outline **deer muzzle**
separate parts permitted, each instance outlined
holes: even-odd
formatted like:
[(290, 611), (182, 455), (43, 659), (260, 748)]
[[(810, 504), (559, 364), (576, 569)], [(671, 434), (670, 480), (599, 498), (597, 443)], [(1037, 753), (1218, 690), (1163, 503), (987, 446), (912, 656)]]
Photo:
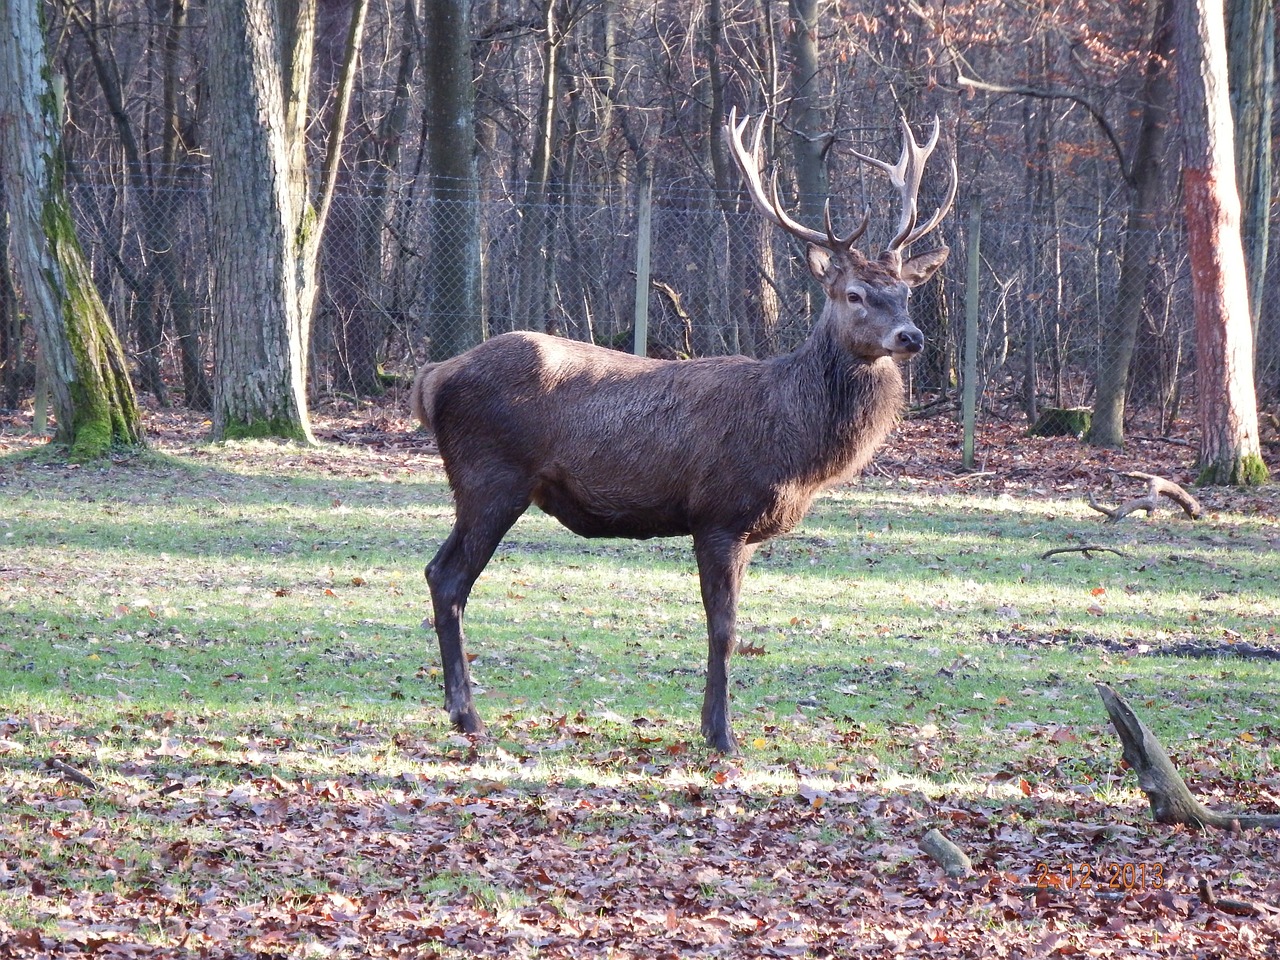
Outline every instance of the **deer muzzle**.
[(924, 338), (922, 333), (914, 324), (906, 323), (893, 330), (887, 339), (886, 347), (895, 358), (901, 360), (907, 359), (921, 352), (924, 347)]

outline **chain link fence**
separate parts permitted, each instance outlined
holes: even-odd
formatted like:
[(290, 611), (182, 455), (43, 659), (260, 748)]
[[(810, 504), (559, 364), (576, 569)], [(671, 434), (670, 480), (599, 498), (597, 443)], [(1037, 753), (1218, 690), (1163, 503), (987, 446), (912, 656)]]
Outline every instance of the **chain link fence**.
[[(335, 196), (320, 258), (320, 296), (313, 333), (311, 374), (315, 393), (377, 394), (389, 373), (409, 374), (427, 355), (432, 339), (464, 343), (512, 329), (538, 329), (631, 351), (635, 345), (637, 256), (647, 244), (651, 269), (647, 298), (649, 355), (674, 358), (733, 353), (766, 356), (793, 349), (806, 335), (822, 300), (795, 241), (738, 203), (692, 188), (655, 188), (648, 232), (640, 231), (640, 189), (625, 185), (547, 194), (534, 202), (527, 184), (489, 182), (466, 201), (345, 186)], [(1010, 419), (1037, 406), (1090, 406), (1102, 351), (1112, 348), (1119, 260), (1125, 239), (1123, 209), (1014, 211), (1010, 205), (989, 204), (980, 221), (979, 367), (983, 410)], [(80, 227), (111, 314), (137, 363), (140, 389), (155, 392), (176, 385), (180, 404), (195, 375), (209, 364), (208, 188), (201, 175), (143, 191), (80, 178), (73, 193)], [(1172, 226), (1156, 237), (1150, 277), (1140, 303), (1118, 306), (1142, 311), (1130, 378), (1130, 413), (1166, 430), (1191, 397), (1194, 345), (1188, 271), (1182, 234)], [(963, 200), (921, 250), (944, 241), (953, 251), (939, 278), (914, 293), (912, 310), (929, 346), (910, 371), (914, 404), (947, 404), (957, 391), (963, 339), (966, 261), (970, 227)], [(432, 258), (458, 230), (480, 234), (481, 295), (470, 305), (431, 295), (440, 273)], [(30, 367), (30, 337), (7, 337), (9, 373)], [(872, 227), (869, 245), (883, 242), (897, 215), (886, 210)], [(1260, 389), (1277, 378), (1266, 368), (1260, 371)]]

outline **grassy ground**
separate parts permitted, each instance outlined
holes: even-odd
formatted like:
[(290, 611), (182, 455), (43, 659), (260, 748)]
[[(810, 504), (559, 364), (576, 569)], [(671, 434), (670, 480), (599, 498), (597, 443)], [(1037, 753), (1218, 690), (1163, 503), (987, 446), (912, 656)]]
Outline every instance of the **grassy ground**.
[[(763, 548), (751, 567), (740, 612), (741, 650), (731, 669), (740, 758), (711, 755), (697, 737), (706, 629), (687, 542), (581, 541), (533, 511), (516, 526), (478, 584), (467, 613), (473, 672), (491, 737), (474, 741), (446, 729), (422, 567), (450, 529), (451, 505), (437, 460), (397, 422), (380, 442), (332, 443), (317, 451), (257, 442), (211, 446), (170, 434), (152, 455), (99, 467), (69, 468), (12, 432), (0, 437), (0, 852), (0, 948), (21, 951), (399, 956), (880, 955), (912, 945), (967, 956), (994, 938), (1017, 950), (1091, 949), (1127, 936), (1136, 955), (1231, 955), (1277, 942), (1274, 919), (1216, 912), (1195, 896), (1201, 878), (1253, 900), (1277, 902), (1276, 842), (1266, 836), (1206, 836), (1151, 825), (1092, 685), (1102, 679), (1129, 697), (1211, 805), (1280, 809), (1280, 666), (1264, 654), (1280, 648), (1280, 523), (1275, 495), (1206, 495), (1206, 517), (1194, 523), (1174, 513), (1103, 526), (1080, 494), (1116, 483), (1067, 442), (1040, 441), (1031, 472), (999, 467), (975, 478), (948, 475), (946, 428), (923, 427), (886, 455), (887, 470), (824, 496), (800, 530)], [(975, 860), (976, 878), (950, 882), (915, 846), (931, 826), (946, 830)], [(1083, 863), (1099, 877), (1112, 866), (1130, 871), (1118, 893), (1079, 883)], [(1047, 550), (1090, 543), (1123, 552), (1042, 557)]]

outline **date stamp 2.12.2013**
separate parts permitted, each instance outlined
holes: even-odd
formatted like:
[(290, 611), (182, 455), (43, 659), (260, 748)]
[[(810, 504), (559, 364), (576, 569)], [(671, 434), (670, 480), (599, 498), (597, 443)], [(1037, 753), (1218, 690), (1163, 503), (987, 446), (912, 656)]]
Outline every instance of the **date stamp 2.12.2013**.
[(1165, 889), (1167, 884), (1165, 866), (1162, 862), (1106, 861), (1091, 862), (1054, 863), (1040, 862), (1035, 865), (1031, 878), (1037, 890), (1055, 890), (1063, 893), (1081, 891), (1128, 893), (1139, 893)]

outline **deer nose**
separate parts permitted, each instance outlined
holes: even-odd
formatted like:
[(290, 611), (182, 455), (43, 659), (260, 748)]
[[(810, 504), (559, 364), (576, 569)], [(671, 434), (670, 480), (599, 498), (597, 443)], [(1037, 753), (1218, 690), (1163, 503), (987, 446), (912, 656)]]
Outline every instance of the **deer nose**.
[(923, 334), (917, 329), (912, 326), (898, 331), (896, 335), (896, 345), (899, 350), (912, 354), (918, 353), (923, 350), (924, 344)]

